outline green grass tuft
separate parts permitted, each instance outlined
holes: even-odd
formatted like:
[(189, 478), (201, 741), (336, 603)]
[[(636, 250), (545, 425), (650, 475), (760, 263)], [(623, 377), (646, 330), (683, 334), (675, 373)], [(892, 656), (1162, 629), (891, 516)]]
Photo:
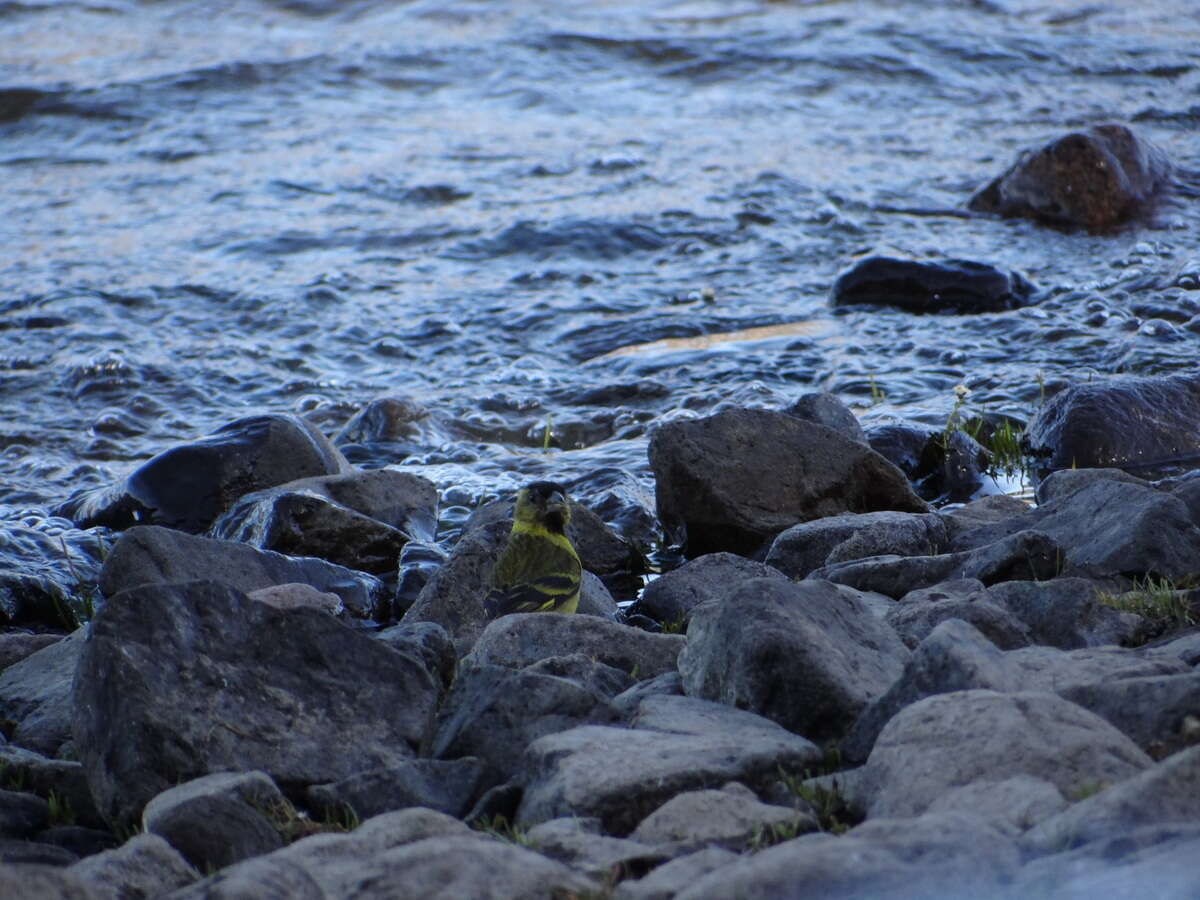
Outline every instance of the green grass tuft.
[(1110, 607), (1142, 616), (1148, 623), (1147, 641), (1169, 632), (1197, 624), (1196, 617), (1193, 613), (1191, 599), (1193, 591), (1190, 580), (1177, 582), (1170, 578), (1147, 576), (1143, 579), (1135, 579), (1132, 590), (1119, 594), (1101, 591), (1097, 593), (1097, 600)]

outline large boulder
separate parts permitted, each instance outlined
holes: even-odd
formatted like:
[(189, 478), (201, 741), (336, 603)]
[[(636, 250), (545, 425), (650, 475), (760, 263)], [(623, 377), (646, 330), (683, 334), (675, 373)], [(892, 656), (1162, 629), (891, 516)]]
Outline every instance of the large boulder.
[(68, 637), (46, 647), (4, 670), (0, 675), (0, 719), (6, 723), (10, 741), (48, 756), (56, 756), (61, 747), (70, 740), (73, 714), (71, 686), (87, 629), (79, 629)]
[(1038, 148), (1023, 151), (1013, 165), (975, 194), (968, 203), (969, 209), (1009, 217), (1022, 217), (1053, 226), (1085, 228), (1092, 231), (1104, 231), (1146, 214), (1170, 183), (1172, 167), (1165, 153), (1121, 124), (1103, 124), (1059, 137)]
[(429, 738), (439, 687), (421, 662), (311, 609), (285, 611), (251, 600), (234, 588), (209, 581), (135, 588), (112, 596), (93, 621), (74, 680), (75, 740), (99, 808), (113, 824), (130, 823), (152, 796), (181, 781), (224, 770), (261, 769), (278, 782), (293, 785), (325, 783), (371, 768), (397, 763), (416, 754)]
[(792, 578), (802, 578), (826, 564), (884, 555), (927, 556), (941, 553), (950, 541), (950, 532), (944, 517), (931, 513), (919, 514), (884, 511), (864, 514), (847, 513), (795, 525), (780, 533), (771, 544), (765, 562)]
[(1053, 694), (1034, 692), (1004, 694), (986, 690), (967, 690), (930, 696), (901, 710), (882, 730), (865, 766), (847, 779), (847, 795), (870, 817), (917, 817), (951, 789), (982, 780), (997, 780), (1025, 774), (1049, 782), (1067, 796), (1086, 790), (1098, 782), (1116, 783), (1148, 768), (1153, 762), (1131, 740), (1101, 718)]
[(754, 578), (771, 577), (786, 581), (788, 577), (776, 568), (729, 553), (714, 553), (695, 558), (649, 582), (644, 589), (636, 607), (637, 611), (659, 622), (671, 625), (678, 625), (686, 622), (695, 608), (707, 601), (724, 599), (731, 594), (744, 582)]
[(1099, 601), (1096, 583), (1082, 578), (1060, 577), (1047, 581), (1011, 581), (993, 585), (985, 590), (990, 602), (1008, 611), (1025, 625), (1031, 643), (1067, 650), (1108, 645), (1131, 645), (1137, 642), (1145, 627), (1143, 618), (1135, 614), (1121, 611)]
[(316, 557), (351, 568), (378, 574), (394, 573), (403, 544), (412, 539), (432, 540), (435, 531), (438, 502), (437, 488), (428, 480), (412, 473), (388, 469), (303, 479), (243, 496), (213, 524), (209, 535), (221, 539), (242, 541), (257, 547), (294, 556)]
[(867, 704), (885, 692), (901, 673), (909, 653), (894, 632), (870, 611), (857, 592), (819, 581), (792, 583), (772, 577), (750, 580), (724, 601), (708, 603), (695, 610), (688, 631), (688, 641), (678, 661), (687, 694), (751, 710), (817, 742), (841, 736)]
[(525, 789), (517, 814), (517, 824), (528, 826), (564, 816), (597, 817), (606, 833), (622, 836), (629, 834), (644, 818), (676, 794), (691, 790), (720, 787), (730, 781), (740, 781), (753, 789), (778, 776), (780, 770), (798, 773), (813, 765), (822, 755), (815, 745), (759, 716), (690, 698), (654, 697), (646, 699), (632, 729), (587, 725), (541, 738), (527, 748), (519, 778)]
[(830, 305), (834, 307), (853, 305), (893, 306), (912, 313), (943, 313), (962, 314), (1000, 312), (1027, 305), (1034, 292), (1034, 286), (1019, 273), (1002, 270), (987, 264), (969, 260), (955, 259), (924, 261), (872, 255), (859, 261), (837, 278), (831, 291)]
[(1200, 377), (1193, 374), (1164, 376), (1117, 376), (1071, 385), (1042, 405), (1028, 425), (1023, 441), (1042, 470), (1165, 466), (1180, 459), (1200, 455)]
[(342, 473), (350, 468), (344, 457), (314, 425), (295, 415), (271, 414), (240, 419), (223, 426), (205, 438), (171, 447), (138, 467), (118, 485), (78, 493), (52, 511), (86, 528), (100, 525), (120, 530), (138, 524), (157, 524), (192, 533), (204, 532), (241, 495), (306, 477)]
[(283, 584), (307, 584), (319, 591), (338, 595), (351, 613), (362, 617), (371, 616), (382, 599), (383, 584), (373, 576), (315, 558), (292, 558), (271, 551), (259, 550), (242, 543), (197, 536), (159, 526), (144, 526), (128, 529), (114, 547), (101, 570), (100, 588), (108, 596), (141, 585), (180, 583), (195, 580), (214, 579), (246, 593)]
[(689, 558), (722, 550), (749, 556), (790, 525), (847, 512), (868, 512), (880, 510), (927, 512), (926, 504), (916, 496), (901, 472), (871, 449), (827, 427), (776, 411), (737, 408), (699, 419), (668, 422), (653, 433), (649, 446), (650, 464), (656, 479), (657, 506), (661, 520), (675, 539), (683, 543)]

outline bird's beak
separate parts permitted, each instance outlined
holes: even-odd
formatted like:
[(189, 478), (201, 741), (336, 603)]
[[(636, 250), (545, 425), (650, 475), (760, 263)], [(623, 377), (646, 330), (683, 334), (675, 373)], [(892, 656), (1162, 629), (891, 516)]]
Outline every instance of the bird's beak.
[(546, 505), (548, 509), (566, 510), (568, 504), (566, 498), (562, 492), (555, 491), (547, 498)]

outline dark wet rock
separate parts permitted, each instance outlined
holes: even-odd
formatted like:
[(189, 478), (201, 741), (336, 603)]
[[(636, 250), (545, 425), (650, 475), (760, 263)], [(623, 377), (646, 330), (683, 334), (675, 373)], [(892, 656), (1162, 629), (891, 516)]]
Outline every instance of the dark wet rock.
[(53, 863), (29, 863), (15, 864), (1, 863), (0, 868), (0, 895), (10, 900), (107, 900), (107, 896), (83, 879), (70, 871), (54, 867)]
[(301, 867), (274, 854), (268, 854), (243, 861), (169, 894), (171, 900), (268, 900), (325, 900), (326, 895), (311, 874)]
[(1069, 850), (1094, 841), (1122, 836), (1139, 827), (1170, 825), (1200, 825), (1200, 747), (1192, 747), (1181, 751), (1138, 774), (1109, 786), (1101, 782), (1106, 789), (1084, 799), (1042, 823), (1026, 834), (1023, 842), (1028, 848), (1043, 853)]
[(718, 897), (819, 897), (839, 900), (882, 897), (909, 900), (949, 897), (995, 898), (1019, 867), (1019, 854), (1014, 842), (979, 818), (959, 813), (931, 813), (916, 819), (870, 821), (844, 835), (808, 835), (744, 857), (695, 882), (677, 895), (677, 900), (706, 900)]
[(235, 541), (222, 541), (155, 526), (146, 526), (129, 529), (115, 545), (101, 570), (100, 587), (107, 596), (142, 585), (168, 584), (213, 578), (245, 592), (291, 583), (305, 583), (320, 591), (337, 594), (354, 616), (367, 617), (374, 612), (382, 597), (383, 587), (380, 581), (372, 576), (321, 560), (309, 558), (291, 558), (275, 552), (260, 550)]
[(13, 632), (5, 634), (0, 634), (0, 672), (40, 650), (61, 640), (63, 635), (53, 634)]
[(325, 818), (335, 818), (350, 809), (360, 821), (387, 812), (413, 807), (423, 807), (461, 818), (469, 811), (482, 785), (484, 766), (480, 760), (468, 757), (450, 761), (423, 759), (413, 759), (396, 766), (359, 773), (334, 783), (309, 787), (306, 796), (311, 808), (321, 811)]
[(1098, 716), (1054, 694), (1030, 692), (1008, 694), (985, 690), (968, 690), (930, 696), (901, 710), (882, 730), (865, 766), (846, 779), (848, 799), (871, 818), (918, 816), (949, 790), (978, 781), (1028, 775), (1053, 783), (1066, 797), (1077, 793), (1098, 781), (1115, 783), (1138, 774), (1153, 763), (1128, 737)]
[(27, 839), (46, 828), (49, 823), (50, 811), (47, 801), (33, 794), (17, 791), (0, 789), (0, 839)]
[(1010, 168), (973, 196), (967, 206), (974, 211), (1024, 218), (1059, 227), (1078, 227), (1101, 232), (1146, 215), (1171, 182), (1172, 165), (1163, 151), (1120, 124), (1103, 124), (1059, 137), (1038, 148), (1024, 151)]
[(164, 838), (191, 864), (201, 871), (219, 869), (248, 858), (268, 853), (283, 846), (283, 840), (271, 812), (278, 814), (289, 807), (280, 790), (266, 774), (261, 772), (227, 773), (209, 775), (189, 781), (158, 794), (146, 805), (142, 819), (144, 831)]
[(444, 628), (432, 622), (405, 622), (374, 633), (373, 637), (401, 652), (421, 659), (428, 671), (436, 675), (445, 688), (449, 688), (454, 678), (458, 660), (453, 644)]
[(703, 419), (668, 422), (651, 436), (648, 457), (656, 478), (658, 512), (668, 532), (684, 542), (688, 557), (723, 551), (751, 555), (780, 532), (794, 524), (847, 512), (868, 512), (886, 509), (914, 512), (927, 512), (925, 504), (914, 494), (902, 473), (875, 452), (831, 429), (778, 412), (737, 407)]
[(81, 629), (64, 639), (42, 649), (0, 673), (0, 715), (6, 736), (15, 744), (48, 756), (56, 756), (63, 745), (70, 741), (73, 713), (71, 686), (86, 633), (86, 629)]
[[(601, 466), (567, 483), (569, 493), (573, 496), (587, 499), (585, 506), (609, 528), (641, 554), (661, 543), (662, 529), (657, 517), (653, 493), (640, 478), (624, 468)], [(637, 565), (632, 571), (645, 572), (644, 560), (639, 556), (635, 561)]]
[(740, 859), (740, 855), (718, 847), (710, 847), (673, 860), (658, 867), (641, 879), (623, 881), (618, 885), (614, 894), (614, 900), (670, 900), (704, 876)]
[(976, 579), (986, 585), (1015, 580), (1035, 580), (1052, 578), (1059, 573), (1063, 557), (1062, 549), (1041, 531), (1023, 530), (972, 550), (931, 556), (904, 557), (889, 555), (827, 565), (809, 574), (807, 579), (828, 580), (864, 591), (878, 592), (898, 599), (911, 592), (954, 579)]
[(52, 511), (86, 528), (101, 525), (120, 530), (138, 524), (156, 524), (191, 533), (202, 533), (239, 498), (248, 493), (306, 477), (342, 473), (349, 468), (343, 456), (316, 427), (298, 416), (275, 414), (239, 419), (198, 440), (173, 447), (148, 460), (117, 485), (78, 493)]
[(350, 418), (334, 438), (335, 445), (379, 443), (384, 442), (401, 445), (406, 448), (404, 454), (412, 453), (428, 445), (427, 437), (432, 424), (429, 410), (417, 400), (406, 396), (390, 396), (377, 398), (367, 403)]
[(765, 578), (748, 581), (723, 601), (709, 603), (695, 609), (678, 666), (688, 695), (718, 701), (758, 713), (816, 742), (842, 736), (865, 706), (888, 689), (902, 671), (909, 653), (894, 632), (869, 611), (856, 592), (818, 581), (795, 583)]
[(1061, 577), (1046, 581), (1013, 581), (994, 585), (987, 590), (988, 598), (1014, 615), (1026, 625), (1031, 643), (1067, 650), (1108, 645), (1131, 645), (1138, 642), (1145, 630), (1145, 624), (1140, 616), (1119, 610), (1099, 602), (1097, 587), (1093, 582), (1080, 578)]
[(1184, 825), (1151, 825), (1124, 831), (1118, 835), (1090, 842), (1075, 850), (1042, 857), (1027, 864), (1015, 877), (1009, 893), (1010, 897), (1050, 897), (1077, 900), (1099, 897), (1143, 897), (1152, 891), (1152, 897), (1174, 900), (1186, 900), (1195, 894), (1196, 876), (1196, 859), (1200, 857), (1200, 824)]
[(849, 513), (820, 519), (793, 526), (777, 536), (768, 550), (765, 562), (792, 578), (802, 578), (826, 564), (888, 554), (925, 556), (941, 553), (949, 542), (949, 533), (945, 520), (935, 513), (918, 514), (886, 511), (860, 514)]
[(398, 562), (398, 574), (396, 591), (392, 601), (393, 610), (396, 616), (401, 616), (410, 609), (425, 586), (436, 572), (447, 562), (448, 555), (437, 543), (422, 541), (408, 541), (401, 550)]
[(293, 556), (315, 557), (354, 569), (379, 574), (394, 573), (402, 547), (410, 538), (431, 539), (436, 526), (438, 498), (435, 486), (425, 478), (409, 473), (383, 469), (374, 471), (306, 479), (243, 496), (214, 523), (208, 534), (215, 538), (245, 542), (253, 546)]
[(930, 588), (920, 589), (904, 595), (886, 615), (885, 620), (897, 633), (908, 648), (914, 648), (930, 634), (938, 624), (949, 619), (958, 619), (969, 623), (998, 647), (1005, 650), (1026, 646), (1030, 643), (1029, 631), (1023, 622), (1004, 607), (993, 603), (983, 583), (973, 578), (940, 583)]
[(889, 423), (869, 428), (867, 434), (871, 447), (901, 469), (913, 484), (917, 493), (924, 499), (945, 502), (966, 502), (983, 488), (988, 459), (987, 451), (976, 441), (960, 429), (947, 430), (909, 423)]
[[(570, 500), (571, 518), (567, 527), (567, 534), (577, 551), (583, 568), (597, 575), (644, 571), (644, 564), (637, 550), (607, 525), (587, 506), (575, 500)], [(479, 508), (471, 515), (466, 527), (467, 533), (495, 522), (504, 521), (511, 528), (514, 502), (510, 499), (494, 501)]]
[(767, 720), (742, 711), (686, 698), (648, 698), (652, 713), (635, 719), (633, 729), (587, 725), (541, 738), (529, 746), (523, 758), (520, 780), (525, 787), (516, 822), (525, 827), (564, 816), (597, 817), (606, 834), (627, 836), (640, 821), (672, 797), (685, 791), (720, 786), (737, 780), (752, 788), (777, 775), (780, 768), (799, 773), (821, 756), (817, 746)]
[(967, 314), (997, 312), (1018, 308), (1028, 304), (1035, 290), (1033, 285), (1019, 273), (1005, 271), (984, 263), (959, 259), (928, 261), (875, 256), (863, 259), (838, 277), (831, 290), (830, 303), (834, 307), (854, 305), (892, 306), (917, 314), (940, 313)]
[(75, 738), (96, 802), (108, 820), (117, 824), (130, 822), (152, 796), (181, 781), (224, 770), (260, 769), (282, 784), (325, 783), (412, 757), (428, 740), (438, 689), (433, 677), (419, 661), (313, 610), (281, 611), (251, 600), (232, 587), (211, 582), (140, 587), (114, 595), (96, 616), (83, 650), (75, 682)]
[(40, 842), (62, 847), (82, 859), (117, 847), (120, 843), (116, 836), (110, 831), (75, 825), (59, 825), (48, 828), (36, 837)]
[(508, 780), (517, 767), (527, 747), (536, 739), (586, 723), (612, 723), (621, 718), (603, 693), (570, 679), (532, 671), (495, 665), (474, 665), (461, 671), (439, 713), (431, 754), (435, 758), (448, 760), (476, 757), (485, 764), (483, 785), (488, 787)]
[(1064, 810), (1069, 804), (1057, 787), (1047, 781), (1027, 775), (1019, 775), (1001, 780), (981, 780), (952, 790), (938, 797), (929, 808), (930, 813), (956, 811), (979, 816), (1009, 836), (1014, 838), (1040, 822)]
[(781, 411), (787, 414), (828, 427), (859, 443), (867, 443), (866, 434), (854, 413), (836, 396), (827, 392), (809, 392), (798, 397), (791, 404)]
[(1200, 419), (1200, 378), (1194, 375), (1144, 376), (1121, 375), (1069, 386), (1040, 407), (1027, 427), (1023, 442), (1043, 470), (1103, 468), (1107, 467), (1132, 468), (1141, 472), (1182, 460), (1200, 459), (1200, 434), (1195, 425)]
[(656, 634), (589, 616), (535, 613), (506, 615), (491, 622), (464, 661), (464, 665), (499, 665), (522, 669), (549, 657), (581, 653), (597, 661), (642, 678), (649, 678), (674, 669), (677, 657), (687, 640), (681, 635)]
[(49, 798), (52, 793), (69, 805), (78, 824), (94, 827), (104, 827), (104, 821), (96, 809), (81, 763), (73, 760), (50, 759), (12, 744), (0, 743), (0, 769), (9, 783), (22, 785), (26, 789), (44, 798)]
[(718, 846), (737, 851), (747, 850), (756, 837), (775, 827), (787, 827), (794, 835), (819, 830), (816, 818), (786, 808), (762, 803), (752, 791), (740, 784), (732, 783), (718, 790), (689, 791), (676, 795), (642, 820), (630, 835), (631, 839), (653, 846), (670, 845), (673, 851), (700, 849), (707, 846)]
[[(1117, 575), (1137, 576), (1151, 573), (1159, 577), (1184, 578), (1196, 575), (1200, 558), (1200, 532), (1183, 503), (1169, 494), (1141, 485), (1102, 479), (1019, 516), (991, 525), (965, 530), (955, 537), (954, 549), (972, 548), (1010, 538), (1006, 537), (1032, 529), (1047, 537), (1060, 549), (1056, 570), (1039, 578), (1061, 575), (1100, 578)], [(1017, 580), (1020, 576), (994, 580)]]
[(644, 872), (666, 859), (667, 855), (661, 850), (635, 840), (610, 837), (599, 833), (599, 823), (595, 820), (572, 817), (552, 820), (535, 826), (526, 833), (529, 846), (545, 856), (564, 863), (590, 877), (600, 879), (618, 877), (623, 874)]
[(756, 578), (775, 578), (786, 581), (788, 577), (772, 566), (749, 560), (731, 553), (714, 553), (695, 558), (649, 582), (636, 606), (636, 611), (661, 623), (670, 624), (685, 623), (694, 609), (706, 601), (724, 599), (735, 591), (743, 582)]
[[(0, 526), (0, 625), (71, 630), (89, 615), (88, 606), (108, 543), (108, 537), (100, 531), (88, 532), (65, 528), (51, 534), (40, 529), (9, 522)], [(0, 669), (5, 668), (5, 657), (12, 662), (9, 637), (0, 635)]]
[[(1145, 656), (1113, 647), (1064, 652), (1050, 647), (1030, 647), (1003, 652), (971, 625), (961, 620), (953, 619), (940, 623), (912, 653), (900, 677), (860, 715), (841, 745), (842, 757), (851, 762), (865, 760), (881, 731), (902, 709), (923, 698), (936, 694), (978, 689), (1010, 693), (1022, 691), (1051, 691), (1071, 698), (1070, 692), (1084, 686), (1100, 683), (1119, 683), (1126, 679), (1160, 679), (1187, 674), (1188, 666), (1172, 656)], [(1149, 712), (1132, 716), (1133, 722), (1152, 720), (1156, 714)], [(1109, 721), (1119, 728), (1123, 727), (1122, 717), (1116, 714)], [(1170, 721), (1171, 712), (1168, 707), (1157, 721)], [(1110, 703), (1108, 709), (1121, 713), (1121, 706)], [(1106, 707), (1099, 701), (1095, 711), (1103, 713)]]

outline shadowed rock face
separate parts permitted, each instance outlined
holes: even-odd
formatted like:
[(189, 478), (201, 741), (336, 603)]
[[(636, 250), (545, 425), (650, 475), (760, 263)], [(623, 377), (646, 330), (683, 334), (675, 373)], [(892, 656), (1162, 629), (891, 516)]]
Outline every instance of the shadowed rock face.
[(1166, 464), (1186, 458), (1200, 459), (1200, 376), (1141, 377), (1121, 376), (1098, 382), (1073, 385), (1051, 398), (1028, 425), (1025, 441), (1032, 454), (1042, 459), (1040, 468), (1046, 471), (1068, 468), (1142, 467)]
[(1062, 227), (1079, 227), (1102, 232), (1146, 215), (1170, 186), (1173, 167), (1163, 151), (1137, 137), (1127, 126), (1106, 124), (1062, 136), (1039, 148), (1025, 151), (1012, 167), (973, 196), (967, 205), (971, 210), (1011, 217), (1025, 217), (1044, 224)]

